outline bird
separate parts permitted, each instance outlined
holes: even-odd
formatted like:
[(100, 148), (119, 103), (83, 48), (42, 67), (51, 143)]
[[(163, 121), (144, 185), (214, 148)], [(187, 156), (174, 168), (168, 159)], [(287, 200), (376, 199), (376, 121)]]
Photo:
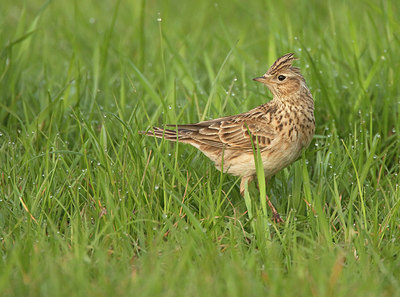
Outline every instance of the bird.
[[(240, 188), (240, 194), (244, 196), (245, 188), (256, 176), (256, 166), (253, 148), (258, 145), (266, 182), (274, 175), (295, 161), (300, 157), (302, 150), (307, 148), (312, 140), (315, 131), (314, 102), (313, 97), (299, 68), (292, 65), (296, 59), (293, 53), (288, 53), (278, 58), (270, 67), (264, 75), (252, 79), (263, 84), (272, 92), (273, 99), (244, 113), (191, 124), (165, 125), (165, 128), (153, 127), (146, 131), (139, 131), (140, 134), (190, 144), (199, 150), (212, 161), (217, 169), (231, 175), (241, 177)], [(267, 202), (273, 213), (273, 222), (284, 222), (267, 196)]]

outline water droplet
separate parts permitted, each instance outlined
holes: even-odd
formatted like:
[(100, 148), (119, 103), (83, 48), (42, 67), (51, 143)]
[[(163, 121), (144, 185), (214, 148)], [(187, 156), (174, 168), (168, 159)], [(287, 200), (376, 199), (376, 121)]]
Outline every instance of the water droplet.
[(161, 14), (159, 11), (157, 14), (158, 15), (157, 20), (157, 22), (161, 22), (162, 21)]
[(159, 185), (156, 185), (155, 188), (155, 190), (158, 190), (159, 189)]

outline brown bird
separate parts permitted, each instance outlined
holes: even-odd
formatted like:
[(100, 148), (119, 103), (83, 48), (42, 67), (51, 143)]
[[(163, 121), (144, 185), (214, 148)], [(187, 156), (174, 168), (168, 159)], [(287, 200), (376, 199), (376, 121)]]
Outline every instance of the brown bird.
[[(166, 125), (175, 129), (165, 129), (156, 127), (146, 132), (142, 131), (138, 133), (160, 138), (164, 138), (168, 140), (191, 144), (202, 152), (215, 163), (216, 168), (232, 175), (241, 177), (240, 194), (244, 196), (245, 184), (253, 180), (256, 175), (256, 168), (253, 149), (253, 144), (258, 143), (265, 175), (266, 181), (279, 171), (293, 162), (301, 155), (301, 151), (309, 145), (313, 137), (315, 126), (313, 98), (299, 69), (291, 65), (295, 59), (293, 54), (289, 53), (277, 59), (264, 75), (253, 79), (266, 85), (273, 95), (272, 100), (245, 113), (192, 124), (176, 125)], [(274, 221), (279, 222), (283, 221), (267, 196), (268, 206), (272, 209)]]

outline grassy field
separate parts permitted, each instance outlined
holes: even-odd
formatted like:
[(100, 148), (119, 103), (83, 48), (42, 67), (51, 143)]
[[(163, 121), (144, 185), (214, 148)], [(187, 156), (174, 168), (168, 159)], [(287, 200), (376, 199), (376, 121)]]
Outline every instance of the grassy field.
[[(400, 39), (400, 6), (397, 1), (364, 0), (348, 1), (174, 1), (20, 1), (1, 1), (0, 18), (0, 296), (400, 296)], [(249, 188), (249, 204), (239, 194), (239, 179), (219, 173), (210, 161), (193, 147), (144, 137), (136, 132), (164, 123), (188, 123), (246, 111), (271, 99), (271, 95), (262, 85), (250, 80), (264, 73), (276, 57), (293, 51), (315, 98), (316, 134), (310, 147), (297, 162), (277, 174), (267, 186), (267, 192), (286, 222), (280, 225), (273, 224), (263, 209), (259, 192), (254, 184)]]

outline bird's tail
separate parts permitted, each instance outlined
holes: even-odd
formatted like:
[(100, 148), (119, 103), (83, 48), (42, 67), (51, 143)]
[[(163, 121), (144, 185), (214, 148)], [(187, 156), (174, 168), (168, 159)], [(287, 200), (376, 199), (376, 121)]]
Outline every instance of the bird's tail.
[(188, 136), (183, 133), (179, 133), (182, 132), (178, 127), (177, 130), (168, 129), (164, 129), (159, 127), (152, 127), (150, 130), (146, 131), (140, 131), (137, 133), (142, 134), (148, 136), (152, 136), (158, 138), (163, 138), (170, 141), (184, 141), (184, 140), (189, 138)]

